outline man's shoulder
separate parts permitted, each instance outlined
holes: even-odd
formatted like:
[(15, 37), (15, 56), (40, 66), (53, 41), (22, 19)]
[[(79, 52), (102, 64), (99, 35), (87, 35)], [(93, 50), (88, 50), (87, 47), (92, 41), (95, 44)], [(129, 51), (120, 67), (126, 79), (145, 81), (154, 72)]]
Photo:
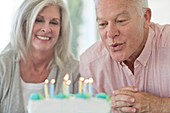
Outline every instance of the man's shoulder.
[(105, 57), (108, 53), (108, 52), (104, 46), (101, 40), (99, 40), (96, 42), (90, 47), (86, 50), (85, 51), (80, 57), (80, 61), (83, 62), (81, 61), (88, 63), (92, 62), (99, 59), (105, 58)]
[[(150, 26), (153, 30), (155, 33), (166, 33), (170, 34), (169, 30), (170, 32), (170, 24), (160, 24), (151, 22)], [(168, 31), (168, 32), (167, 33), (167, 31)]]
[(153, 31), (155, 45), (159, 46), (160, 47), (170, 47), (170, 24), (166, 24), (162, 25), (156, 23), (155, 25), (155, 23), (151, 23), (151, 28)]

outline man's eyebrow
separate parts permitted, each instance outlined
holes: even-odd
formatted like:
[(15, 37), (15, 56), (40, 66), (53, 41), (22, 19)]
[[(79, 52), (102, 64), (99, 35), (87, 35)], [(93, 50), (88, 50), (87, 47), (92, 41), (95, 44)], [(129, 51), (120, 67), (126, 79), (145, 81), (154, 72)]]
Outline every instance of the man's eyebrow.
[[(128, 16), (130, 14), (126, 11), (122, 11), (122, 12), (117, 14), (116, 17), (118, 17), (122, 15)], [(103, 19), (98, 17), (97, 16), (96, 21), (100, 20), (104, 20)]]
[(102, 19), (97, 17), (96, 20), (96, 21), (101, 20), (105, 21)]
[(129, 16), (128, 15), (130, 14), (126, 11), (122, 11), (122, 12), (116, 15), (117, 17), (123, 15)]

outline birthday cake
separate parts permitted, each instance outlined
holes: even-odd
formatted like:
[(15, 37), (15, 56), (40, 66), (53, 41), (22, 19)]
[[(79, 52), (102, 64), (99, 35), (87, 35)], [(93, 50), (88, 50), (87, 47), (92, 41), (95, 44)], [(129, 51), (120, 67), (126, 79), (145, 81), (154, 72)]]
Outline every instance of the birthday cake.
[(44, 96), (36, 93), (32, 93), (29, 100), (28, 105), (28, 113), (110, 113), (110, 97), (107, 95), (103, 93), (101, 93), (94, 95), (93, 87), (92, 82), (93, 84), (93, 78), (85, 79), (82, 77), (80, 77), (79, 82), (79, 93), (77, 94), (71, 94), (69, 88), (69, 86), (71, 82), (69, 79), (69, 75), (67, 74), (66, 74), (63, 81), (63, 92), (59, 94), (55, 94), (54, 91), (54, 85), (55, 81), (53, 78), (49, 84), (49, 79), (45, 80), (44, 89)]
[(38, 94), (32, 94), (30, 97), (28, 107), (28, 113), (111, 113), (110, 110), (110, 100), (109, 96), (103, 93), (99, 94), (98, 94), (94, 97), (90, 97), (89, 95), (81, 94), (76, 94), (67, 96), (62, 94), (59, 94), (55, 96), (52, 98), (45, 98)]

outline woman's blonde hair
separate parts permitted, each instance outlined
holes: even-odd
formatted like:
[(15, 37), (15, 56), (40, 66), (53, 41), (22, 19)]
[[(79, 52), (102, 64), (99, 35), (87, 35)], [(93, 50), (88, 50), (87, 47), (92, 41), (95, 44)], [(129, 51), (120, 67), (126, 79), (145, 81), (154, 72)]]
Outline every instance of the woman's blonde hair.
[(18, 58), (21, 59), (21, 58), (25, 60), (26, 58), (26, 57), (30, 51), (30, 43), (33, 26), (36, 18), (40, 11), (45, 7), (51, 5), (55, 5), (59, 6), (60, 10), (61, 20), (61, 27), (58, 41), (57, 42), (55, 45), (55, 49), (54, 51), (55, 55), (54, 59), (59, 68), (61, 69), (63, 68), (65, 63), (67, 63), (70, 58), (72, 58), (72, 56), (69, 51), (69, 41), (71, 34), (71, 26), (69, 17), (67, 9), (63, 1), (64, 0), (25, 0), (17, 11), (13, 23), (13, 25), (11, 33), (11, 46), (19, 56)]

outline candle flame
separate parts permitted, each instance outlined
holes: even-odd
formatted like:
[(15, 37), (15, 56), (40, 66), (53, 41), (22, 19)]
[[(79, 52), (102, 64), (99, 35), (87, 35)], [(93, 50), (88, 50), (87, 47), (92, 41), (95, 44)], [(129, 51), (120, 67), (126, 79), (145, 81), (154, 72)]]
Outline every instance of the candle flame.
[(52, 79), (51, 82), (51, 84), (54, 84), (55, 83), (55, 79)]
[(45, 84), (48, 84), (49, 80), (47, 78), (45, 81)]
[(88, 79), (87, 79), (83, 82), (87, 84), (89, 81)]
[(80, 81), (84, 81), (84, 78), (82, 77), (79, 78)]
[(69, 77), (69, 76), (68, 72), (64, 77), (64, 81), (68, 81)]
[(93, 78), (89, 78), (89, 83), (93, 83)]
[(67, 83), (65, 84), (70, 85), (71, 84), (71, 80), (69, 80), (65, 82)]

